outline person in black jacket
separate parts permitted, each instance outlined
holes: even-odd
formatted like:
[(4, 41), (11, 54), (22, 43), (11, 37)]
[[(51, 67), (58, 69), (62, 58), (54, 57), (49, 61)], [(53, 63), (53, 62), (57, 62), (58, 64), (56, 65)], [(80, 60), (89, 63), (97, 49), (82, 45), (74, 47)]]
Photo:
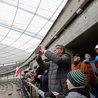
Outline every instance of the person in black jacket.
[(42, 91), (47, 92), (48, 92), (48, 69), (46, 69), (42, 75), (38, 75), (38, 77), (40, 80), (42, 84)]
[[(41, 67), (40, 65), (41, 70), (42, 68), (44, 72), (42, 73), (44, 74), (38, 74), (37, 77), (40, 81), (41, 83), (41, 90), (45, 92), (49, 91), (48, 90), (48, 69), (44, 67)], [(48, 59), (44, 59), (45, 62), (50, 61)], [(38, 63), (37, 61), (38, 65), (40, 64)]]
[[(48, 76), (48, 86), (49, 92), (53, 92), (55, 91), (60, 92), (58, 93), (65, 91), (65, 93), (68, 89), (65, 81), (67, 78), (67, 74), (70, 70), (71, 63), (71, 59), (69, 54), (65, 53), (65, 47), (62, 45), (56, 45), (54, 49), (54, 52), (49, 51), (45, 49), (45, 47), (41, 45), (40, 47), (40, 51), (37, 53), (37, 57), (36, 59), (39, 65), (39, 66), (48, 68), (49, 69)], [(41, 54), (44, 54), (47, 58), (47, 59), (51, 60), (48, 62), (43, 62), (42, 57), (41, 59)], [(64, 97), (63, 95), (59, 95), (58, 98), (64, 98)]]
[(37, 71), (35, 71), (35, 76), (34, 77), (36, 82), (38, 83), (38, 87), (42, 90), (42, 83), (38, 77), (38, 75), (42, 75), (43, 74), (45, 69), (42, 68), (38, 65), (37, 65), (33, 68)]

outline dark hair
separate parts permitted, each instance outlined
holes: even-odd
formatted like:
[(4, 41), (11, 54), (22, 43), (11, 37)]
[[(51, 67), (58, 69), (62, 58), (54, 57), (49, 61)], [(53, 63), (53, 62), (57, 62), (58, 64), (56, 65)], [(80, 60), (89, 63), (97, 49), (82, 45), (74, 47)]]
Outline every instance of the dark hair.
[(62, 50), (64, 51), (61, 53), (65, 53), (65, 46), (63, 45), (59, 45), (60, 44), (56, 45), (56, 47), (59, 46), (61, 49)]
[(76, 56), (80, 57), (80, 54), (77, 53), (73, 55), (73, 57)]
[(24, 71), (24, 74), (28, 73), (28, 71)]
[(43, 60), (46, 62), (50, 61), (50, 60), (46, 58), (46, 59)]
[(31, 68), (29, 68), (29, 71), (33, 69)]
[(37, 64), (34, 68), (35, 70), (37, 68)]

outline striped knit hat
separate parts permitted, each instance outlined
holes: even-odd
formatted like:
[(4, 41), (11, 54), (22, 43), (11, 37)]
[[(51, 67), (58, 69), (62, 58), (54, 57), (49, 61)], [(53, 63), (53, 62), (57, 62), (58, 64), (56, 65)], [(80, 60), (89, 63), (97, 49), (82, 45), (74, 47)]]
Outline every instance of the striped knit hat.
[(86, 78), (84, 73), (80, 70), (72, 70), (74, 71), (70, 71), (67, 75), (67, 77), (70, 81), (75, 87), (81, 86), (85, 86)]

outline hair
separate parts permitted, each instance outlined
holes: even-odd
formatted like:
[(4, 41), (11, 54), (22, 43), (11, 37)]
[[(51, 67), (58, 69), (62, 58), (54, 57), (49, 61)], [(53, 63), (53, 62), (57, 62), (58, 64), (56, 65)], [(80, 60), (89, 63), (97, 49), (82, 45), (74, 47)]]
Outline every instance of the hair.
[(28, 73), (28, 71), (24, 71), (24, 74)]
[(88, 53), (86, 53), (84, 57), (88, 56), (89, 57), (84, 59), (87, 59), (91, 58), (91, 55)]
[(79, 59), (80, 62), (81, 60), (80, 54), (76, 53), (73, 57), (77, 56)]
[(46, 62), (50, 61), (50, 60), (46, 58), (46, 59), (43, 60)]
[(34, 65), (34, 69), (35, 69), (37, 68), (37, 64), (35, 67)]
[(31, 68), (29, 68), (29, 71), (33, 69)]
[(65, 46), (61, 45), (57, 44), (59, 45), (55, 45), (57, 46), (55, 47), (59, 46), (61, 49), (62, 50), (64, 51), (61, 53), (65, 53)]

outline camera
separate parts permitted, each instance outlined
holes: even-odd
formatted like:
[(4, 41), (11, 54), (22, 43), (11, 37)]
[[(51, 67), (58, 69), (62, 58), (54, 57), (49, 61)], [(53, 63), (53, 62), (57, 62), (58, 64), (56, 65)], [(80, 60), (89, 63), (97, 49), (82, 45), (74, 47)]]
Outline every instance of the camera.
[(41, 47), (39, 45), (35, 51), (35, 54), (38, 54), (41, 49)]

